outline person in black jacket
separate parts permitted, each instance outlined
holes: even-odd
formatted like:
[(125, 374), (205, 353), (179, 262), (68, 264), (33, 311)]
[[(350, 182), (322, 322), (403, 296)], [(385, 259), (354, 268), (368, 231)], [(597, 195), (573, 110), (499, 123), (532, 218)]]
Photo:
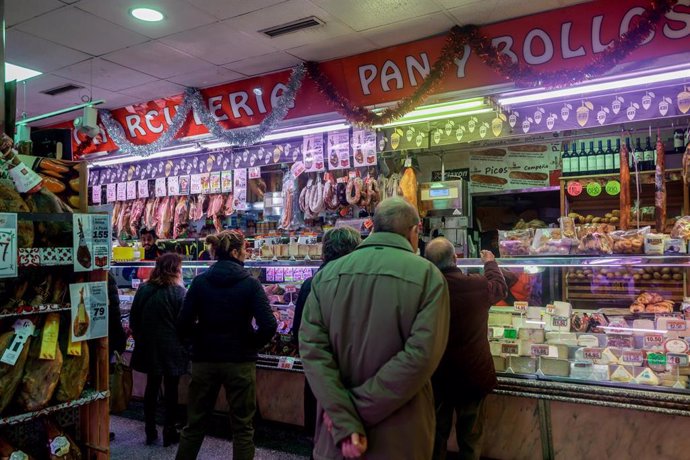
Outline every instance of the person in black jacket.
[(109, 355), (112, 359), (114, 352), (123, 353), (126, 347), (126, 336), (122, 326), (121, 317), (120, 302), (117, 284), (115, 277), (108, 271), (108, 299), (109, 305), (108, 328), (108, 337)]
[(144, 398), (144, 408), (146, 441), (147, 445), (153, 444), (158, 437), (156, 425), (156, 408), (162, 382), (164, 385), (165, 416), (163, 434), (163, 443), (166, 447), (177, 442), (180, 437), (175, 427), (178, 401), (179, 377), (187, 373), (188, 365), (188, 354), (177, 333), (176, 326), (186, 291), (182, 284), (182, 258), (173, 252), (159, 256), (149, 280), (140, 286), (134, 298), (130, 315), (130, 325), (135, 341), (135, 346), (131, 363), (132, 368), (147, 375), (147, 381)]
[[(255, 450), (253, 420), (256, 410), (256, 367), (257, 351), (272, 338), (278, 326), (261, 283), (242, 267), (246, 257), (245, 238), (240, 232), (227, 230), (207, 237), (206, 241), (216, 262), (208, 271), (197, 276), (193, 281), (184, 300), (184, 305), (178, 320), (178, 331), (183, 338), (192, 338), (192, 380), (189, 387), (188, 416), (187, 426), (183, 430), (177, 455), (178, 460), (196, 459), (205, 434), (206, 423), (214, 408), (220, 387), (224, 386), (230, 409), (230, 414), (233, 436), (233, 460), (253, 459)], [(257, 330), (252, 327), (252, 320), (256, 322)]]
[[(351, 253), (361, 242), (361, 237), (358, 231), (351, 227), (345, 226), (339, 228), (330, 230), (324, 234), (322, 243), (323, 263), (322, 268), (332, 261)], [(304, 393), (304, 418), (305, 430), (308, 437), (313, 437), (315, 433), (316, 421), (317, 401), (306, 379), (305, 378)], [(304, 281), (300, 289), (296, 304), (292, 330), (294, 340), (299, 346), (299, 330), (306, 301), (311, 291), (312, 277)]]

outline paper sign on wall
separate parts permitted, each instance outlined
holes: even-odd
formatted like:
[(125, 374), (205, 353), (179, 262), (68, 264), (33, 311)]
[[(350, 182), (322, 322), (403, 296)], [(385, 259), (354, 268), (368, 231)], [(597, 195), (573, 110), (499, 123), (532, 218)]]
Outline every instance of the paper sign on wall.
[(17, 233), (17, 213), (0, 213), (0, 278), (15, 277), (18, 275), (18, 256)]
[(121, 182), (117, 183), (117, 201), (126, 201), (127, 199), (127, 192), (126, 183), (124, 182)]
[(303, 161), (307, 172), (317, 172), (324, 171), (325, 167), (324, 162), (324, 155), (323, 134), (316, 134), (314, 135), (304, 136), (303, 141)]
[(155, 196), (158, 197), (163, 197), (167, 196), (167, 190), (166, 179), (164, 176), (163, 178), (159, 178), (155, 179)]
[(179, 176), (179, 194), (182, 195), (189, 195), (190, 193), (190, 176), (188, 175), (182, 175), (184, 176)]
[(250, 180), (255, 179), (260, 179), (261, 177), (261, 168), (259, 167), (251, 167), (249, 168), (248, 169), (248, 177)]
[(376, 133), (377, 132), (365, 129), (353, 129), (352, 144), (353, 158), (355, 167), (361, 167), (372, 166), (377, 163), (376, 148)]
[(107, 214), (73, 214), (73, 266), (75, 272), (85, 272), (100, 269), (110, 269), (111, 245), (111, 235), (110, 216)]
[(117, 201), (117, 194), (116, 185), (115, 183), (111, 183), (106, 185), (106, 199), (107, 203), (111, 203)]
[(102, 185), (92, 186), (92, 203), (96, 205), (101, 204), (102, 194)]
[(349, 130), (342, 130), (328, 133), (327, 148), (327, 162), (329, 170), (348, 169), (350, 168), (350, 143)]
[(75, 342), (83, 341), (98, 338), (107, 337), (108, 327), (108, 307), (107, 286), (107, 282), (92, 282), (88, 283), (78, 283), (70, 285), (71, 314), (70, 330), (71, 340)]
[(180, 195), (179, 178), (178, 176), (172, 176), (168, 178), (167, 182), (168, 192), (168, 196), (175, 196)]
[(142, 180), (138, 181), (138, 197), (141, 198), (148, 198), (149, 196), (149, 187), (148, 180)]
[(556, 151), (560, 151), (560, 144), (541, 144), (514, 146), (503, 148), (495, 148), (476, 151), (470, 154), (470, 179), (473, 192), (518, 189), (545, 186), (549, 185), (549, 176), (552, 158)]
[(235, 209), (240, 210), (247, 210), (247, 169), (237, 169), (234, 173), (234, 205)]
[(233, 189), (233, 185), (232, 170), (226, 171), (221, 171), (221, 193), (232, 193)]
[(127, 195), (127, 200), (135, 200), (137, 197), (137, 192), (136, 181), (129, 181), (126, 183)]
[(217, 172), (211, 172), (209, 175), (209, 193), (220, 193), (221, 191), (221, 175), (219, 171)]
[(190, 186), (190, 193), (193, 194), (200, 194), (201, 192), (201, 175), (197, 174), (193, 174), (191, 175)]
[(200, 174), (201, 190), (201, 194), (206, 194), (211, 193), (210, 190), (210, 175), (207, 173), (202, 173), (204, 174)]

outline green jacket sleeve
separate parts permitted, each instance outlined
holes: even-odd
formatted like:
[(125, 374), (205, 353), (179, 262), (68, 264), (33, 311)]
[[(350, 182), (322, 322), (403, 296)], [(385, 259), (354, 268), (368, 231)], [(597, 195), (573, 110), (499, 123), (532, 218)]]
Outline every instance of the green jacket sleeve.
[(342, 382), (339, 370), (330, 345), (328, 331), (325, 326), (319, 304), (318, 293), (312, 290), (305, 305), (302, 321), (299, 332), (300, 336), (299, 350), (306, 376), (316, 398), (334, 423), (332, 434), (336, 446), (353, 433), (366, 434), (351, 398), (350, 394)]
[(444, 277), (436, 268), (430, 266), (425, 295), (404, 348), (379, 369), (377, 373), (359, 386), (351, 390), (357, 410), (365, 426), (373, 426), (384, 420), (411, 400), (430, 379), (440, 362), (447, 344), (450, 312), (448, 287)]

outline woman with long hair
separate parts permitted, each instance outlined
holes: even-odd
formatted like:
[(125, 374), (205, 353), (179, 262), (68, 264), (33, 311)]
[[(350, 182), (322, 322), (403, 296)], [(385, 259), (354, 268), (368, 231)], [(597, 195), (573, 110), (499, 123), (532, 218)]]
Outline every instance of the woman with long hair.
[(165, 411), (163, 435), (163, 446), (168, 446), (179, 441), (179, 435), (175, 427), (178, 398), (178, 386), (180, 376), (186, 373), (188, 368), (188, 354), (177, 333), (176, 326), (186, 291), (182, 283), (182, 258), (176, 254), (170, 253), (159, 256), (148, 281), (140, 286), (134, 298), (130, 314), (130, 325), (135, 342), (131, 365), (134, 370), (147, 374), (147, 380), (144, 401), (146, 444), (153, 444), (158, 438), (156, 423), (156, 408), (162, 382), (164, 387), (164, 403)]
[[(256, 410), (256, 362), (258, 349), (268, 343), (275, 333), (277, 325), (264, 290), (259, 280), (252, 278), (243, 265), (246, 257), (245, 239), (241, 232), (227, 230), (205, 238), (211, 254), (216, 261), (211, 268), (194, 279), (187, 293), (178, 322), (178, 330), (181, 336), (192, 338), (192, 378), (189, 388), (188, 415), (187, 425), (183, 430), (177, 456), (178, 460), (196, 459), (205, 435), (206, 424), (214, 408), (220, 388), (224, 386), (230, 409), (230, 415), (233, 437), (233, 460), (253, 460), (255, 450), (253, 420)], [(256, 321), (257, 329), (252, 326), (252, 319)]]

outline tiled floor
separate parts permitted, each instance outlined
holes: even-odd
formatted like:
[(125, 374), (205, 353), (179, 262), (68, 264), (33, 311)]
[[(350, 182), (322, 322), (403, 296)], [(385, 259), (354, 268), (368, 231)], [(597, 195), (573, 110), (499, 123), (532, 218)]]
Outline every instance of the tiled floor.
[[(111, 460), (165, 460), (174, 459), (177, 446), (172, 446), (164, 448), (159, 439), (159, 444), (154, 446), (146, 446), (144, 442), (145, 438), (143, 422), (133, 419), (115, 416), (111, 416), (111, 431), (117, 435), (111, 444)], [(198, 457), (199, 460), (227, 460), (232, 458), (232, 446), (229, 440), (207, 436)], [(286, 453), (259, 447), (256, 452), (255, 460), (297, 460), (308, 459), (307, 456)]]

